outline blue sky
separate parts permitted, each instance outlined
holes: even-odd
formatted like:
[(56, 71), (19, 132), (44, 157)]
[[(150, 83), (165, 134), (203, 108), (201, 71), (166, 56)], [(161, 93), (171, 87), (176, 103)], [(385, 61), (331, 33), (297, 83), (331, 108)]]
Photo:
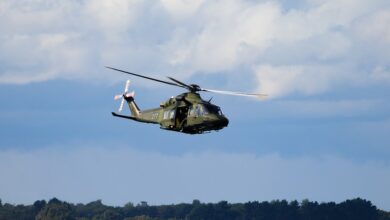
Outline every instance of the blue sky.
[[(295, 200), (340, 201), (357, 197), (369, 199), (380, 208), (390, 210), (390, 103), (390, 3), (386, 0), (362, 1), (337, 0), (267, 1), (234, 0), (222, 1), (214, 0), (108, 1), (51, 1), (47, 0), (25, 1), (2, 0), (0, 4), (0, 173), (0, 197), (4, 202), (29, 204), (36, 200), (56, 197), (71, 202), (87, 202), (98, 199), (108, 204), (122, 205), (128, 202), (147, 201), (152, 204), (187, 202), (197, 199), (206, 202), (286, 199)], [(161, 130), (156, 126), (113, 118), (109, 112), (117, 110), (119, 104), (112, 97), (122, 91), (128, 76), (103, 68), (107, 65), (160, 78), (170, 76), (208, 88), (267, 93), (270, 98), (261, 102), (248, 98), (203, 94), (221, 107), (230, 120), (230, 126), (218, 132), (201, 135), (188, 135)], [(182, 90), (131, 77), (138, 105), (142, 108), (151, 108), (173, 95), (179, 94)]]

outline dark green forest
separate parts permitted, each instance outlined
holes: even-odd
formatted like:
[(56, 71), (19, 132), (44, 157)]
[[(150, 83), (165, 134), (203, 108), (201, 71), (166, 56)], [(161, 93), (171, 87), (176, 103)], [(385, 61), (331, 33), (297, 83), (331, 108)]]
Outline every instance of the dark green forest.
[(304, 200), (302, 202), (281, 200), (259, 202), (235, 203), (233, 204), (223, 201), (216, 203), (202, 203), (198, 200), (194, 200), (191, 204), (184, 203), (173, 205), (161, 205), (155, 206), (142, 202), (136, 205), (130, 202), (122, 207), (115, 207), (102, 204), (101, 199), (87, 204), (73, 204), (53, 198), (50, 201), (40, 200), (31, 205), (16, 205), (0, 202), (0, 220), (85, 220), (89, 219), (100, 220), (138, 220), (183, 219), (242, 220), (333, 220), (390, 220), (390, 212), (383, 211), (378, 209), (369, 201), (358, 198), (338, 203), (331, 202), (321, 203)]

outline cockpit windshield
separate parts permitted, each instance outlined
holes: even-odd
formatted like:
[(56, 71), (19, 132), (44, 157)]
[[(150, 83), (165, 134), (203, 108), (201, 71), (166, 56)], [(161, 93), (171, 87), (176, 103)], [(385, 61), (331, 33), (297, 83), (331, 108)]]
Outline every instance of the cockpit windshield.
[(208, 112), (219, 115), (222, 115), (222, 113), (221, 109), (217, 106), (209, 104), (203, 106), (208, 110)]

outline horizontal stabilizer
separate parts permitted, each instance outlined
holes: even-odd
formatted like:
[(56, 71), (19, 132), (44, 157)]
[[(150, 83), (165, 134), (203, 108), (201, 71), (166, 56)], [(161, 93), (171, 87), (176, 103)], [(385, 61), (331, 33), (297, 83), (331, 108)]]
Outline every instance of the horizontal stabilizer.
[(112, 115), (116, 117), (126, 118), (127, 119), (136, 120), (137, 122), (137, 118), (135, 117), (123, 115), (118, 114), (114, 112), (112, 112)]

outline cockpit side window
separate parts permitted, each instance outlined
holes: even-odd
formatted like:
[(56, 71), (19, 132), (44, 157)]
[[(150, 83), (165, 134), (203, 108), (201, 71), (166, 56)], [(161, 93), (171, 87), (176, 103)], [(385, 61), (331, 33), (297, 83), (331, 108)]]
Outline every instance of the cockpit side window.
[(200, 115), (204, 115), (208, 114), (207, 108), (204, 107), (206, 106), (201, 105), (197, 105), (199, 106), (198, 110), (198, 114)]
[(192, 106), (191, 107), (189, 110), (189, 116), (197, 117), (200, 116), (210, 114), (216, 114), (222, 116), (223, 114), (220, 108), (217, 106), (209, 104), (196, 104)]
[(196, 109), (194, 105), (193, 104), (190, 108), (189, 112), (189, 116), (196, 116), (196, 110), (194, 109)]
[(204, 115), (209, 114), (208, 110), (207, 109), (204, 105), (199, 104), (195, 104), (197, 105), (194, 105), (190, 108), (189, 113), (190, 116), (194, 116), (196, 117)]

